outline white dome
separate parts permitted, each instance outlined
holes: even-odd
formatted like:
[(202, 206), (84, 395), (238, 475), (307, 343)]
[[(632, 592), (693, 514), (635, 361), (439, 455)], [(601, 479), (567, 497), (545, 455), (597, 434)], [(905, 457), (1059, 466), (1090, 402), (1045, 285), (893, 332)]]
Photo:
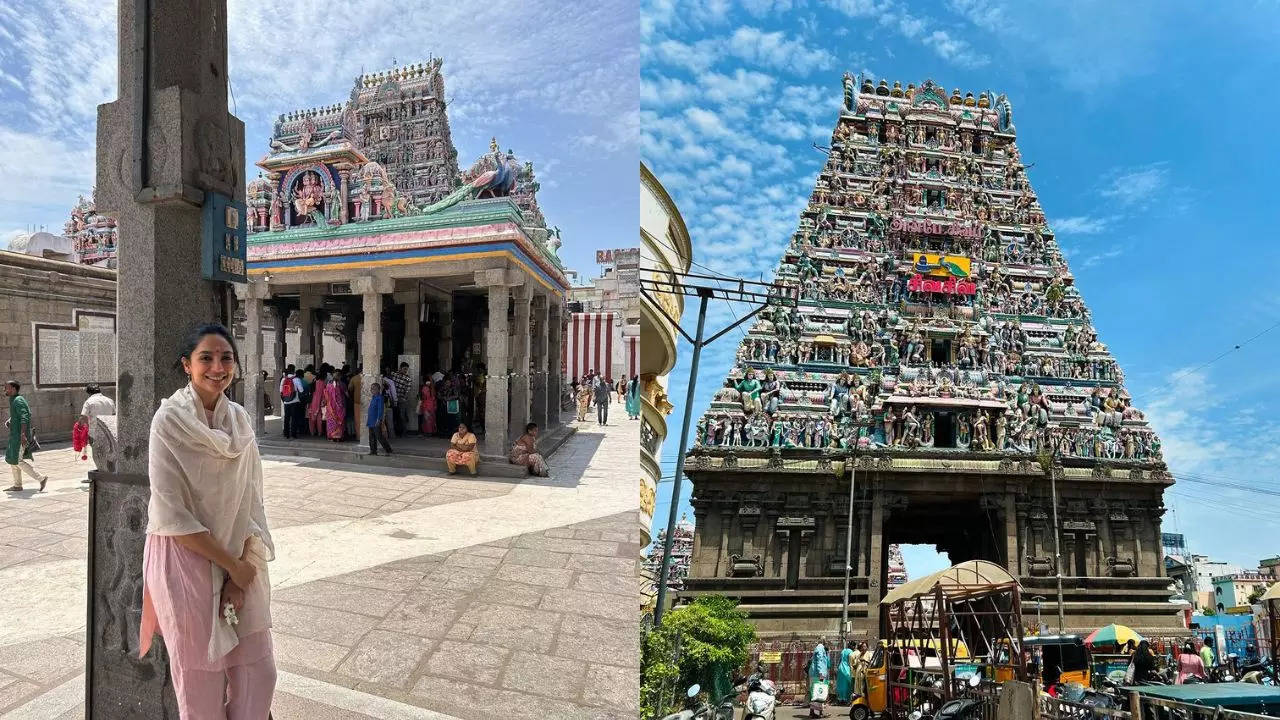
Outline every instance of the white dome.
[(74, 251), (72, 240), (64, 236), (54, 235), (48, 232), (41, 231), (33, 233), (24, 233), (16, 236), (10, 241), (8, 251), (17, 252), (42, 257), (48, 254), (63, 255), (72, 255)]

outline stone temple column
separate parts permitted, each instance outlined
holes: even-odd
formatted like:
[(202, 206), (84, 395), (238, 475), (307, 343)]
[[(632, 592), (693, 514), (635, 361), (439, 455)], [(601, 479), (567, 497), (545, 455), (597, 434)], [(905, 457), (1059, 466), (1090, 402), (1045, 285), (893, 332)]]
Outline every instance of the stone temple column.
[[(163, 651), (156, 647), (144, 658), (138, 659), (138, 635), (130, 621), (141, 613), (142, 551), (147, 520), (149, 428), (159, 402), (185, 384), (184, 372), (173, 367), (173, 350), (196, 325), (215, 319), (231, 324), (223, 309), (230, 287), (201, 278), (202, 206), (207, 191), (245, 202), (244, 124), (227, 112), (227, 16), (225, 0), (194, 0), (186, 3), (118, 3), (118, 100), (98, 107), (96, 181), (98, 210), (115, 217), (128, 242), (120, 244), (118, 270), (123, 303), (118, 319), (118, 455), (115, 472), (91, 471), (89, 528), (91, 557), (88, 581), (86, 718), (138, 717), (177, 720), (178, 712)], [(134, 15), (139, 8), (146, 8), (147, 17)]]
[(360, 361), (358, 350), (359, 329), (358, 316), (359, 310), (353, 306), (348, 306), (344, 312), (343, 324), (344, 342), (344, 361), (353, 371)]
[(284, 375), (284, 371), (289, 363), (287, 344), (287, 324), (291, 312), (287, 307), (280, 305), (273, 306), (275, 330), (275, 349), (280, 376), (274, 379), (278, 382)]
[(529, 377), (531, 333), (530, 313), (531, 309), (531, 289), (527, 283), (513, 288), (512, 296), (514, 303), (514, 326), (511, 331), (512, 344), (511, 373), (511, 399), (509, 411), (508, 436), (517, 439), (524, 431), (524, 427), (530, 420), (530, 381)]
[(452, 294), (446, 299), (441, 299), (439, 306), (439, 318), (440, 332), (438, 358), (439, 367), (430, 369), (446, 372), (452, 369), (453, 359), (453, 307)]
[[(400, 363), (405, 362), (410, 366), (408, 372), (412, 380), (413, 397), (416, 398), (423, 370), (422, 363), (419, 319), (421, 298), (417, 289), (395, 292), (395, 301), (404, 305), (404, 331), (403, 348), (395, 363), (398, 371)], [(410, 399), (407, 426), (407, 430), (411, 432), (417, 431), (416, 400)]]
[(561, 425), (561, 401), (563, 380), (561, 366), (561, 355), (564, 332), (563, 317), (564, 304), (562, 297), (551, 295), (548, 299), (548, 319), (547, 326), (548, 350), (544, 366), (547, 373), (547, 404), (548, 410), (547, 429)]
[(320, 305), (319, 300), (316, 296), (303, 293), (299, 297), (299, 323), (300, 327), (299, 340), (299, 346), (297, 362), (299, 372), (308, 364), (318, 364), (316, 355), (315, 338), (315, 311)]
[(358, 440), (362, 448), (367, 448), (369, 435), (365, 423), (368, 413), (372, 384), (381, 381), (381, 362), (382, 340), (381, 315), (383, 303), (383, 295), (392, 292), (393, 281), (388, 278), (371, 276), (353, 278), (352, 285), (353, 292), (362, 295), (364, 316), (362, 347), (362, 362), (364, 367), (359, 406), (355, 424), (357, 429)]
[(883, 581), (884, 553), (883, 532), (886, 510), (883, 492), (873, 492), (873, 503), (870, 524), (871, 539), (870, 544), (870, 560), (867, 601), (868, 629), (872, 636), (877, 638), (881, 637), (880, 620), (880, 601), (885, 593)]
[(538, 423), (544, 432), (550, 425), (548, 398), (547, 354), (548, 334), (548, 295), (539, 293), (533, 299), (532, 311), (533, 315), (533, 329), (532, 348), (533, 360), (530, 381), (532, 397), (531, 404), (531, 421)]
[(505, 456), (508, 442), (507, 422), (509, 417), (508, 386), (509, 357), (508, 353), (510, 330), (507, 316), (512, 292), (507, 269), (476, 271), (476, 284), (488, 288), (488, 327), (485, 362), (488, 375), (486, 382), (484, 455)]
[(253, 421), (255, 432), (260, 435), (264, 434), (265, 426), (261, 373), (262, 365), (262, 327), (263, 299), (270, 294), (265, 283), (251, 281), (247, 284), (235, 284), (236, 296), (244, 308), (246, 329), (243, 349), (243, 405)]

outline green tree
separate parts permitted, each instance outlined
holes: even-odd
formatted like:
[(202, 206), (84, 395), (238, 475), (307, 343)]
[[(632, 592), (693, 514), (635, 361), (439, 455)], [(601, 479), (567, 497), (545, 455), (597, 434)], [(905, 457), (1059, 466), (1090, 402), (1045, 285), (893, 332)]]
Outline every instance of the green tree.
[(669, 611), (664, 615), (662, 626), (646, 633), (642, 639), (641, 676), (641, 717), (647, 720), (680, 710), (688, 686), (699, 684), (713, 697), (720, 697), (731, 690), (732, 674), (746, 664), (756, 637), (755, 629), (747, 620), (747, 614), (737, 608), (737, 602), (726, 597), (710, 595), (698, 597), (693, 603)]

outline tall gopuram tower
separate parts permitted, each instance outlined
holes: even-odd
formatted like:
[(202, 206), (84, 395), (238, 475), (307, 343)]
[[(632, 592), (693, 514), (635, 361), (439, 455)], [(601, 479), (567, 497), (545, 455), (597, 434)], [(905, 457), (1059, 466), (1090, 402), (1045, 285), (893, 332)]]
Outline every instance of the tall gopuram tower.
[(423, 206), (436, 202), (453, 191), (458, 174), (457, 151), (452, 143), (444, 96), (444, 80), (441, 72), (442, 60), (434, 57), (429, 62), (361, 76), (352, 91), (349, 105), (355, 109), (356, 144), (366, 157), (385, 168), (391, 181), (397, 189), (410, 196), (414, 205)]
[[(1161, 458), (1160, 442), (1126, 392), (1122, 372), (1098, 336), (1025, 171), (1017, 145), (1011, 103), (1002, 95), (949, 93), (930, 81), (920, 86), (856, 81), (845, 75), (843, 108), (831, 140), (830, 154), (776, 272), (776, 281), (798, 300), (797, 308), (766, 311), (741, 343), (735, 364), (698, 426), (685, 469), (692, 480), (696, 530), (691, 567), (680, 602), (705, 592), (737, 596), (763, 636), (838, 634), (843, 600), (848, 601), (854, 635), (879, 636), (879, 600), (899, 570), (888, 552), (895, 543), (934, 545), (954, 563), (977, 558), (1003, 564), (1022, 582), (1024, 620), (1033, 625), (1040, 596), (1043, 620), (1056, 630), (1055, 529), (1050, 473), (1055, 481), (1066, 630), (1089, 631), (1114, 621), (1156, 634), (1178, 632), (1180, 605), (1172, 603), (1161, 555), (1162, 494), (1174, 482)], [(849, 518), (853, 527), (851, 592), (842, 599)]]

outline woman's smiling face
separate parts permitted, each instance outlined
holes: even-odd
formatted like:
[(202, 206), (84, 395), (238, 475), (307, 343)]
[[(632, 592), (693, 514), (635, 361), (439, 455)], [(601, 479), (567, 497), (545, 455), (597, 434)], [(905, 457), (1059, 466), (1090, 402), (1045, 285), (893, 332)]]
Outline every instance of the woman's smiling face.
[(236, 366), (234, 352), (230, 343), (220, 335), (210, 333), (203, 336), (188, 358), (183, 358), (183, 365), (190, 377), (193, 386), (204, 399), (213, 398), (227, 389), (234, 378)]

